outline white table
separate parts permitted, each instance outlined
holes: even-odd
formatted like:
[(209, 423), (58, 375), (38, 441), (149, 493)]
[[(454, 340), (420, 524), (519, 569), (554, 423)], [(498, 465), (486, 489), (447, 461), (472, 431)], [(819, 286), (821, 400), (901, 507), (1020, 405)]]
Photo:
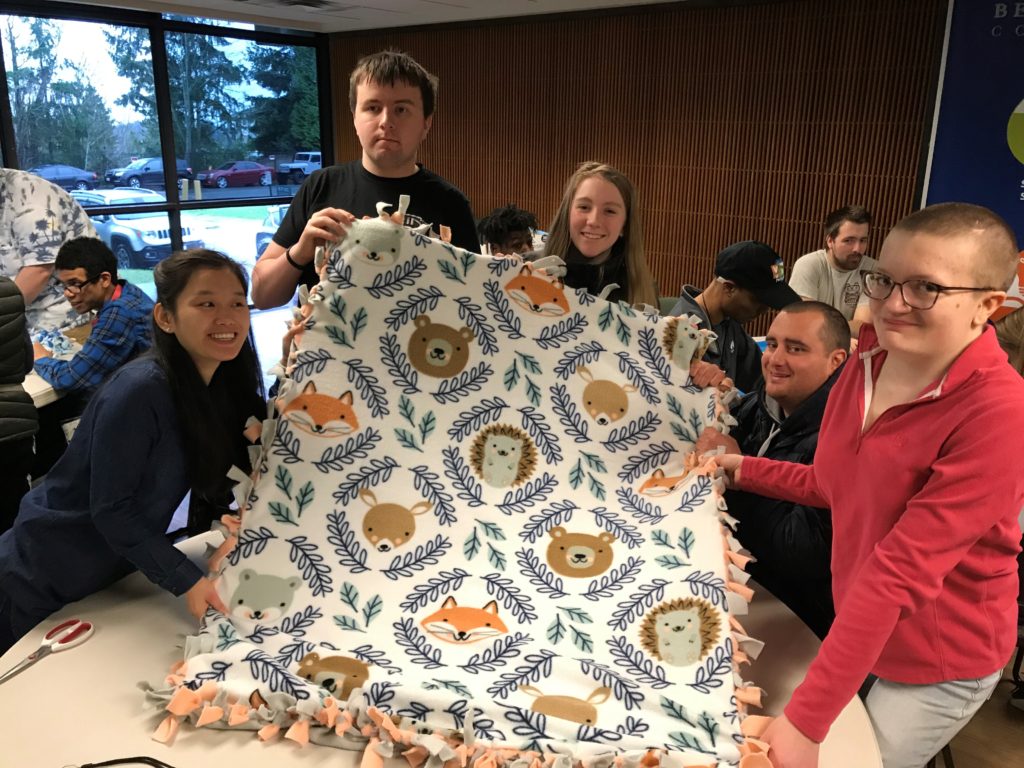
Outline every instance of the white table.
[[(0, 658), (0, 670), (6, 670), (36, 649), (45, 628), (73, 615), (95, 622), (96, 634), (81, 646), (52, 656), (0, 686), (0, 766), (54, 768), (135, 755), (152, 755), (179, 768), (208, 768), (213, 765), (277, 768), (285, 761), (290, 765), (359, 767), (359, 753), (311, 745), (302, 748), (290, 742), (262, 744), (253, 732), (228, 733), (184, 726), (171, 748), (149, 739), (162, 717), (145, 706), (137, 681), (157, 682), (180, 656), (172, 638), (194, 631), (195, 624), (183, 603), (135, 573), (102, 592), (58, 612)], [(768, 691), (766, 714), (778, 714), (818, 648), (818, 640), (786, 607), (759, 588), (750, 615), (741, 620), (750, 632), (768, 643), (748, 675)], [(871, 725), (860, 701), (855, 698), (843, 711), (822, 747), (820, 768), (882, 768)], [(202, 551), (201, 543), (193, 539), (182, 546), (191, 555)]]
[(33, 402), (37, 409), (54, 402), (58, 399), (58, 395), (51, 385), (33, 371), (28, 374), (23, 382), (23, 386), (26, 391), (32, 398)]
[[(765, 647), (757, 660), (744, 672), (744, 676), (766, 691), (763, 714), (776, 716), (781, 714), (818, 650), (820, 641), (789, 608), (759, 585), (751, 581), (755, 594), (748, 616), (738, 618), (750, 635), (765, 642)], [(822, 746), (819, 759), (820, 768), (881, 768), (881, 758), (870, 721), (860, 699), (855, 696), (838, 717)]]

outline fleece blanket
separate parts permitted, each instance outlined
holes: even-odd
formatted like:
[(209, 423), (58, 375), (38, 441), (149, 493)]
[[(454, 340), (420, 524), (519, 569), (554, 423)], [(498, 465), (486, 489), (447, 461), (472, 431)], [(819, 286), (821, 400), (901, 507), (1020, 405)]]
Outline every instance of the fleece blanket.
[(183, 659), (152, 697), (167, 713), (156, 737), (169, 740), (182, 721), (365, 750), (364, 765), (399, 753), (414, 766), (566, 763), (723, 766), (763, 759), (746, 708), (760, 693), (742, 681), (738, 665), (760, 649), (736, 620), (750, 598), (741, 549), (724, 526), (720, 481), (699, 472), (691, 447), (707, 425), (728, 429), (727, 392), (690, 386), (688, 369), (710, 339), (688, 318), (665, 318), (568, 288), (554, 275), (517, 258), (485, 258), (401, 227), (385, 216), (355, 223), (343, 244), (317, 258), (322, 279), (297, 313), (298, 335), (277, 402), (279, 417), (265, 422), (255, 473), (239, 485), (240, 516), (226, 519), (229, 538), (212, 560), (230, 616), (210, 611), (198, 635), (187, 638)]

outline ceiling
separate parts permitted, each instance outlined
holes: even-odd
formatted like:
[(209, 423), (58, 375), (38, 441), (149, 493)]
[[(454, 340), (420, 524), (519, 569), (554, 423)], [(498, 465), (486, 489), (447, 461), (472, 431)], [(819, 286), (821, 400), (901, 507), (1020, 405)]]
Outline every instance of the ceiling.
[(263, 26), (279, 27), (319, 32), (341, 32), (432, 24), (600, 9), (649, 4), (657, 0), (363, 0), (355, 2), (339, 0), (87, 0), (88, 4), (201, 17), (250, 22)]

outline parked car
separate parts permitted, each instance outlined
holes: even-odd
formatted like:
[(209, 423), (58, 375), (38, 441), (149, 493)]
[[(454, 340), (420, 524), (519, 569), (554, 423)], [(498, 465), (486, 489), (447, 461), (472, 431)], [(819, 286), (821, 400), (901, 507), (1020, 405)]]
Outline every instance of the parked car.
[[(105, 177), (106, 181), (115, 185), (136, 188), (164, 185), (164, 173), (162, 157), (144, 157), (134, 161), (124, 168), (106, 170)], [(192, 168), (188, 167), (184, 160), (176, 159), (176, 179), (193, 179), (193, 174)]]
[(83, 190), (95, 188), (98, 182), (98, 175), (94, 172), (72, 166), (60, 164), (46, 164), (32, 168), (28, 172), (39, 176), (57, 185), (69, 190), (74, 189)]
[(256, 185), (269, 186), (272, 182), (273, 168), (251, 161), (228, 161), (215, 170), (199, 173), (196, 177), (204, 186), (211, 187), (225, 188), (231, 186), (247, 186)]
[[(156, 263), (170, 255), (172, 250), (167, 213), (159, 212), (125, 212), (121, 213), (92, 215), (92, 221), (101, 239), (109, 246), (116, 256), (119, 269), (140, 268), (152, 268)], [(160, 203), (166, 200), (164, 195), (153, 190), (128, 188), (116, 188), (108, 190), (72, 191), (72, 196), (85, 208), (100, 206), (144, 204)], [(185, 213), (182, 217), (183, 248), (204, 247), (204, 242), (200, 235), (200, 228), (192, 221), (187, 221)]]
[(261, 256), (268, 246), (287, 212), (289, 204), (280, 204), (266, 207), (268, 212), (256, 234), (256, 253), (258, 259)]
[(295, 153), (292, 161), (288, 163), (283, 163), (278, 166), (278, 177), (280, 181), (298, 184), (302, 182), (306, 176), (321, 168), (322, 157), (320, 151), (304, 151)]

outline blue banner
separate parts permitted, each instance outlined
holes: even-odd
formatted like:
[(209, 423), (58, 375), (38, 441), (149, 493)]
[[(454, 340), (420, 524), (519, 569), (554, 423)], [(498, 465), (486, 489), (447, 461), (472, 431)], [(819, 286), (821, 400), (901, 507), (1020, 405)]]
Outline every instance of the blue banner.
[[(990, 2), (978, 0), (956, 0), (950, 27), (935, 138), (925, 197), (926, 204), (950, 201), (970, 202), (986, 206), (1003, 216), (1015, 231), (1019, 246), (1024, 246), (1024, 2)], [(1019, 276), (1007, 308), (1021, 306)]]

